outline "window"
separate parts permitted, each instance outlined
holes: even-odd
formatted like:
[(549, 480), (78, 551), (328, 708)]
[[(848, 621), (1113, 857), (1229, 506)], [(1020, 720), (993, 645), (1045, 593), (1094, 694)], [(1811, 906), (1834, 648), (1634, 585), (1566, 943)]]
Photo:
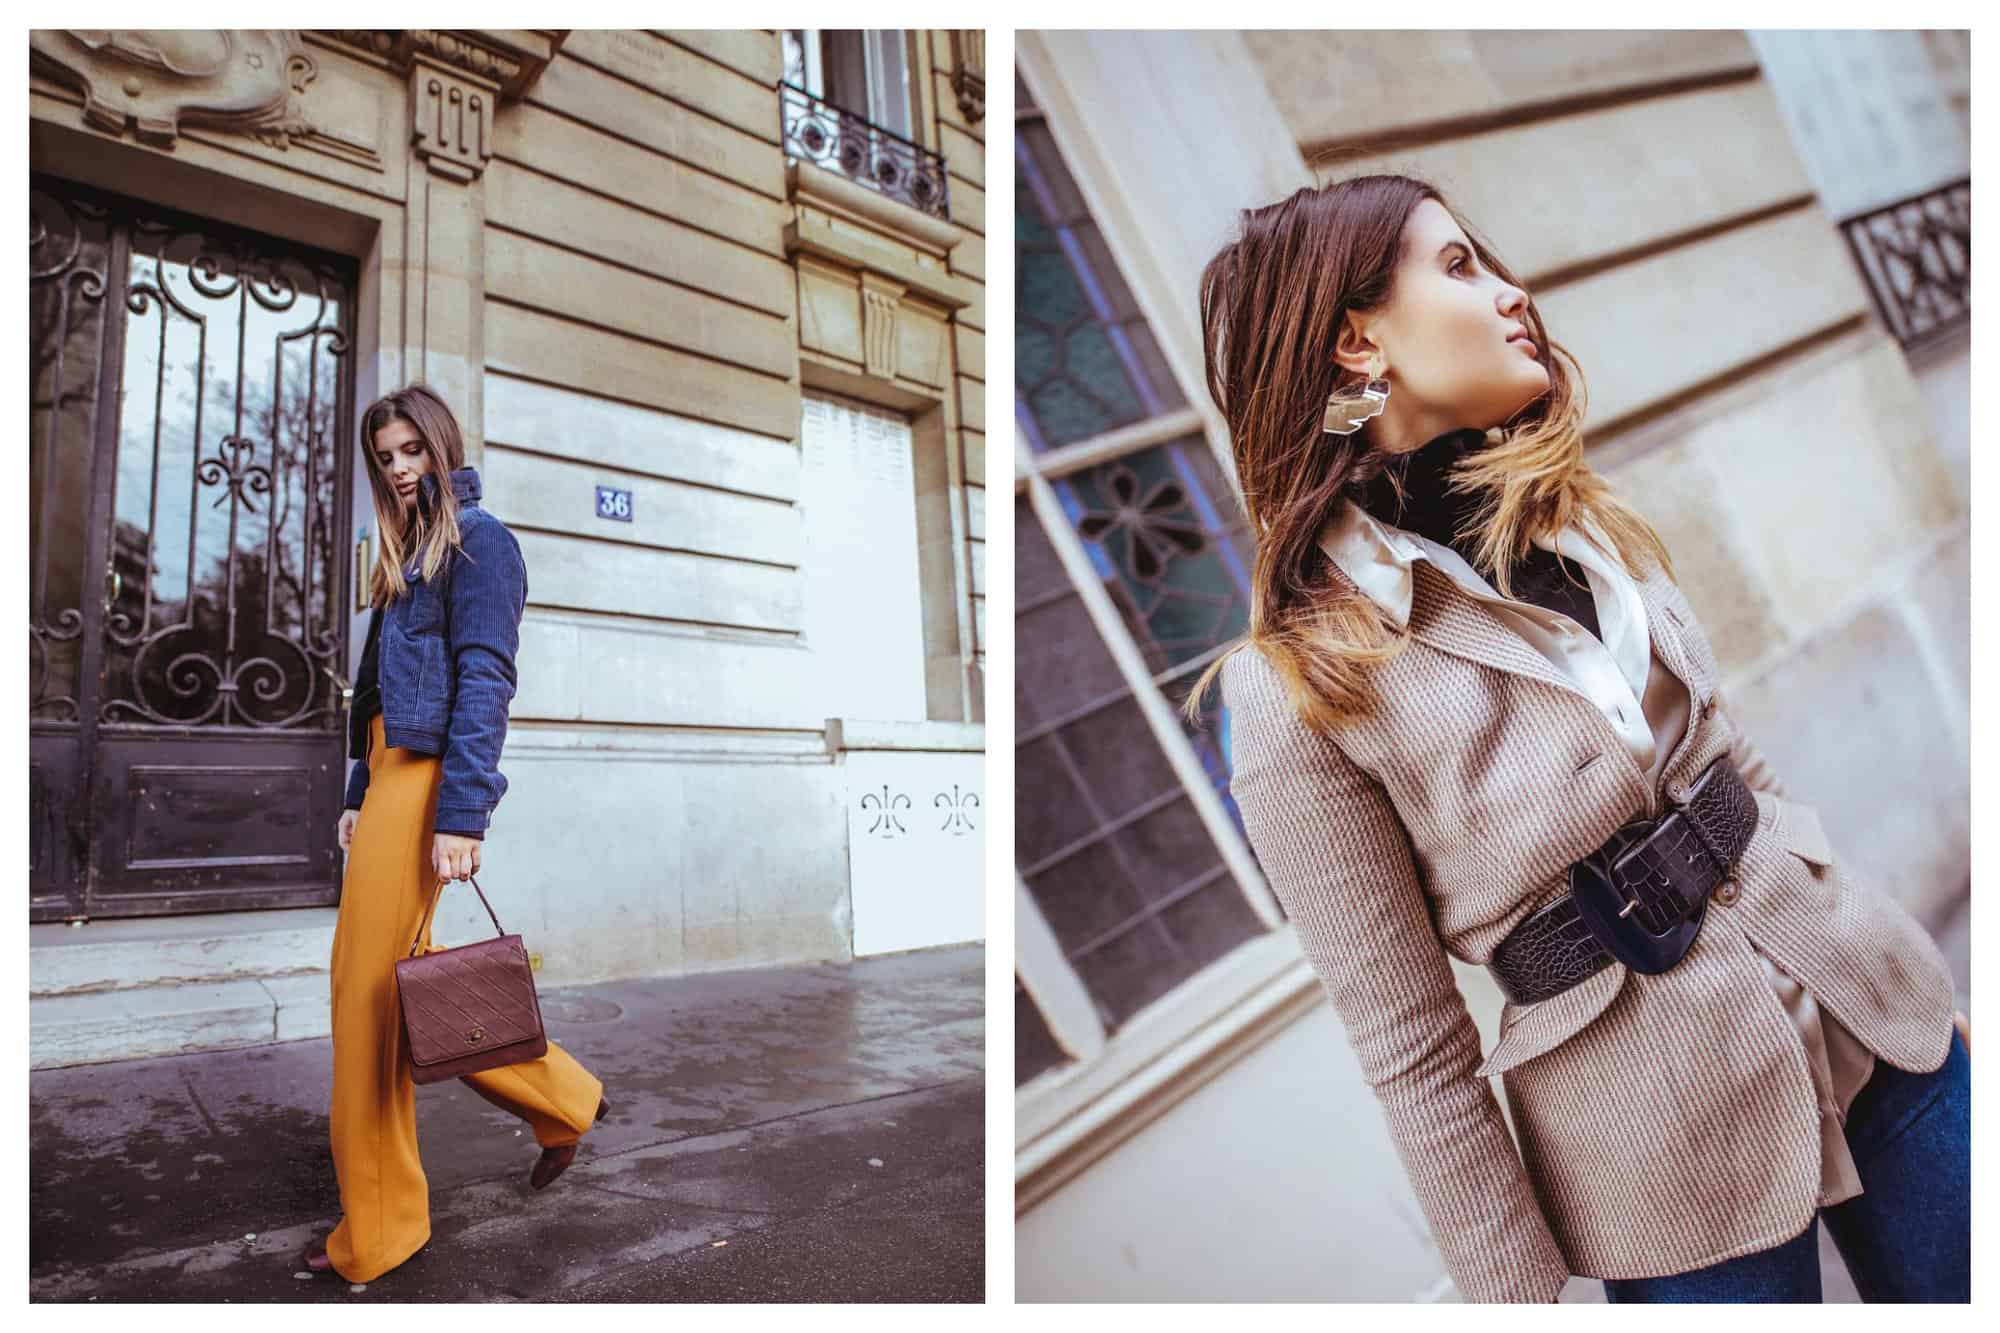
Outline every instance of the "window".
[(783, 32), (784, 84), (780, 91), (782, 141), (789, 156), (827, 169), (942, 219), (949, 215), (943, 159), (919, 144), (906, 31), (900, 30), (784, 30)]
[(1019, 435), (1016, 530), (1018, 988), (1016, 1086), (1061, 1075), (1066, 1065), (1100, 1051), (1145, 1010), (1283, 921), (1247, 847), (1229, 790), (1225, 715), (1211, 689), (1202, 726), (1184, 725), (1177, 710), (1194, 678), (1247, 628), (1252, 541), (1222, 461), (1169, 366), (1027, 89), (1017, 83), (1016, 204), (1016, 424)]
[[(339, 497), (353, 281), (345, 260), (39, 175), (31, 176), (31, 373), (29, 489), (31, 717), (74, 724), (88, 711), (102, 724), (340, 730), (342, 716), (327, 674), (344, 656)], [(88, 515), (95, 503), (109, 518), (102, 551)], [(96, 439), (108, 414), (115, 439), (108, 453)]]
[(783, 36), (786, 67), (785, 81), (904, 139), (914, 138), (910, 81), (904, 30), (786, 30)]

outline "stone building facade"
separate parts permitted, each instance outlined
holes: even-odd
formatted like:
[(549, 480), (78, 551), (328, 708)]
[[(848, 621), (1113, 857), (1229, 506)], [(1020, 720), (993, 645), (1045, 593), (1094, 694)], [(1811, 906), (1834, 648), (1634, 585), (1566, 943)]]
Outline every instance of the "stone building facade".
[[(1244, 209), (1318, 180), (1394, 168), (1431, 179), (1521, 277), (1586, 376), (1591, 460), (1658, 528), (1719, 652), (1729, 706), (1800, 799), (1818, 806), (1852, 869), (1938, 929), (1963, 910), (1969, 885), (1968, 55), (1963, 33), (1353, 32), (1024, 32), (1019, 35), (1017, 411), (1027, 435), (1017, 473), (1017, 1296), (1024, 1300), (1449, 1300), (1455, 1297), (1351, 1051), (1244, 840), (1228, 796), (1228, 717), (1213, 695), (1206, 727), (1184, 728), (1173, 710), (1191, 677), (1246, 626), (1250, 545), (1231, 476), (1227, 434), (1204, 389), (1196, 278)], [(1458, 968), (1469, 1008), (1492, 1044), (1501, 998), (1483, 970)]]
[[(35, 1026), (38, 1063), (323, 1032), (325, 955), (339, 882), (340, 705), (367, 627), (353, 591), (376, 546), (354, 413), (382, 391), (422, 378), (457, 409), (490, 508), (519, 535), (531, 582), (504, 769), (511, 785), (487, 837), (482, 881), (552, 984), (848, 956), (981, 936), (984, 540), (984, 38), (975, 31), (36, 31), (31, 34), (33, 675)], [(452, 895), (439, 915), (446, 932), (484, 919)]]

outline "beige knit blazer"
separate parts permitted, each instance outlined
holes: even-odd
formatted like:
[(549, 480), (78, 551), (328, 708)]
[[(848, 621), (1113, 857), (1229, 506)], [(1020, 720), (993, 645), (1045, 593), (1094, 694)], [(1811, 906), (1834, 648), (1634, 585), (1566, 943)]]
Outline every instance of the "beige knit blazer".
[[(1658, 810), (1720, 754), (1731, 754), (1755, 790), (1760, 824), (1736, 867), (1740, 896), (1731, 906), (1712, 900), (1696, 944), (1671, 971), (1649, 977), (1614, 962), (1570, 990), (1534, 1005), (1504, 1005), (1496, 1045), (1485, 1055), (1445, 954), (1482, 966), (1515, 923), (1567, 891), (1566, 867), (1648, 808), (1647, 777), (1597, 708), (1518, 635), (1429, 561), (1416, 562), (1408, 648), (1379, 670), (1381, 708), (1332, 740), (1312, 733), (1290, 708), (1274, 667), (1253, 648), (1232, 654), (1221, 674), (1232, 734), (1233, 791), (1251, 844), (1343, 1024), (1453, 1280), (1468, 1301), (1554, 1301), (1569, 1275), (1616, 1279), (1682, 1272), (1775, 1245), (1801, 1232), (1814, 1216), (1821, 1175), (1819, 1109), (1802, 1043), (1749, 945), (1762, 949), (1880, 1058), (1911, 1072), (1940, 1067), (1954, 1030), (1952, 971), (1927, 933), (1895, 900), (1843, 872), (1813, 807), (1791, 800), (1723, 706), (1713, 650), (1681, 590), (1658, 568), (1638, 580), (1655, 652), (1691, 692), (1689, 728), (1662, 768)], [(1520, 1145), (1517, 1153), (1487, 1075), (1500, 1074)]]

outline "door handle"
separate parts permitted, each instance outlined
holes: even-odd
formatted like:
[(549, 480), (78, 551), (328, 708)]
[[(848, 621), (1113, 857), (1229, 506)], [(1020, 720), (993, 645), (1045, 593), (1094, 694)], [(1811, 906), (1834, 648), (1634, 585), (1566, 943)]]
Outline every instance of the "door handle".
[(107, 571), (108, 588), (106, 604), (107, 608), (116, 604), (122, 591), (122, 576), (115, 568)]
[(321, 668), (331, 679), (340, 692), (341, 698), (341, 707), (344, 712), (350, 709), (354, 691), (350, 682), (343, 676), (329, 666), (322, 664)]

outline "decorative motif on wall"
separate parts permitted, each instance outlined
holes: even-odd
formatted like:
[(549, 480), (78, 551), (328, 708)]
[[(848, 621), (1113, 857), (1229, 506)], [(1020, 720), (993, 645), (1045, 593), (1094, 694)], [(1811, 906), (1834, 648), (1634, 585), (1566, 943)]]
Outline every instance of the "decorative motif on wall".
[(211, 127), (250, 135), (281, 150), (314, 132), (300, 104), (307, 87), (317, 75), (317, 66), (304, 49), (298, 30), (34, 30), (30, 31), (31, 71), (82, 92), (84, 122), (117, 136), (130, 128), (140, 141), (171, 150), (185, 125)]
[(949, 832), (954, 836), (961, 836), (975, 831), (976, 827), (971, 818), (971, 812), (978, 809), (981, 803), (979, 795), (975, 792), (964, 789), (954, 782), (950, 793), (938, 792), (934, 798), (934, 807), (946, 809), (945, 821), (940, 826), (940, 830)]
[(984, 29), (953, 30), (950, 35), (954, 66), (951, 82), (962, 113), (970, 123), (978, 124), (984, 117)]
[[(902, 815), (912, 808), (911, 797), (884, 784), (877, 790), (864, 793), (859, 800), (860, 808), (874, 816), (865, 832), (884, 838), (892, 838), (909, 832)], [(981, 798), (977, 792), (953, 782), (949, 791), (937, 791), (933, 798), (933, 808), (944, 813), (937, 830), (958, 837), (977, 832), (978, 826), (973, 815), (981, 806)]]
[(885, 379), (894, 379), (898, 372), (898, 308), (905, 288), (869, 272), (860, 276), (863, 302), (864, 368), (868, 374)]
[(864, 811), (873, 809), (876, 817), (866, 832), (888, 838), (909, 832), (898, 812), (910, 809), (912, 803), (909, 796), (899, 792), (893, 793), (885, 783), (878, 794), (870, 791), (861, 797), (860, 804)]
[(518, 43), (505, 41), (489, 33), (435, 30), (314, 30), (319, 34), (387, 61), (394, 69), (409, 70), (420, 55), (493, 86), (503, 103), (519, 99), (534, 84), (561, 45), (569, 30), (529, 30), (509, 34), (520, 39)]
[(466, 182), (480, 177), (491, 154), (491, 133), (495, 96), (492, 90), (459, 76), (420, 56), (411, 70), (412, 126), (412, 148), (433, 173)]

